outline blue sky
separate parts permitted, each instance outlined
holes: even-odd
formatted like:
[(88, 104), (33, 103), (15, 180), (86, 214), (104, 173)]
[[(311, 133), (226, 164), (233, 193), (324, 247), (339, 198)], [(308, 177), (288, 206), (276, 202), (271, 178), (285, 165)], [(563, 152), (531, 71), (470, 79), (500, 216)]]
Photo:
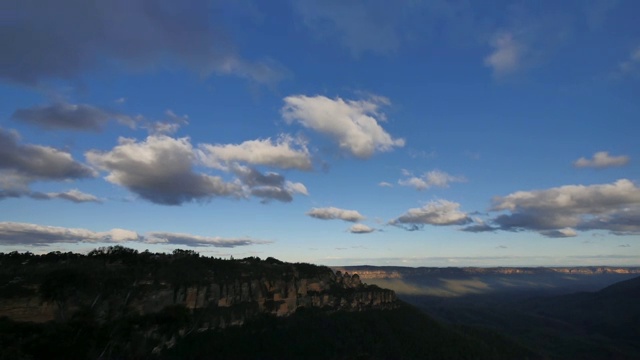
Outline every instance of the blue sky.
[(640, 177), (638, 135), (640, 128), (640, 5), (635, 1), (272, 1), (42, 1), (17, 2), (2, 10), (0, 90), (0, 251), (87, 251), (96, 247), (119, 244), (141, 250), (162, 251), (185, 248), (220, 257), (271, 256), (284, 260), (336, 265), (479, 266), (640, 265)]

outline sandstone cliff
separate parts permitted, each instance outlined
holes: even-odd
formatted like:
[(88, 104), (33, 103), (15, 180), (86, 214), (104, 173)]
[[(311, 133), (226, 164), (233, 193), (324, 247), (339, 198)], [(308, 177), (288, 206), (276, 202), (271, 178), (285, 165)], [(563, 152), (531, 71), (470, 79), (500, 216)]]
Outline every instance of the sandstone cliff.
[[(321, 308), (330, 311), (340, 310), (355, 311), (397, 307), (397, 299), (393, 291), (363, 284), (357, 274), (334, 272), (330, 268), (305, 264), (288, 264), (272, 259), (270, 263), (254, 258), (246, 260), (209, 260), (191, 256), (165, 261), (152, 261), (148, 264), (129, 264), (125, 261), (91, 261), (92, 269), (95, 273), (90, 275), (84, 274), (80, 268), (87, 265), (78, 263), (76, 270), (72, 262), (49, 264), (50, 270), (39, 283), (24, 265), (16, 269), (24, 273), (12, 279), (14, 285), (22, 286), (21, 292), (13, 296), (0, 296), (0, 315), (18, 321), (43, 322), (52, 320), (67, 321), (80, 311), (90, 311), (98, 321), (110, 321), (126, 314), (137, 314), (141, 315), (158, 313), (169, 307), (181, 306), (187, 309), (193, 316), (192, 326), (201, 330), (243, 324), (247, 319), (262, 314), (271, 314), (277, 316), (288, 316), (301, 307)], [(33, 268), (44, 265), (32, 264)]]

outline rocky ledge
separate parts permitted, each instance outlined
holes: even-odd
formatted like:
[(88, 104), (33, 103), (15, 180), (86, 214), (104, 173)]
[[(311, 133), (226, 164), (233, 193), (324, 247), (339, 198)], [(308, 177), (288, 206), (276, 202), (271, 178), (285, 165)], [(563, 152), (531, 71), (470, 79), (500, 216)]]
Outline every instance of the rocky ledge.
[(121, 249), (105, 249), (100, 252), (78, 257), (71, 257), (58, 254), (58, 258), (23, 254), (3, 254), (0, 263), (11, 276), (3, 273), (5, 279), (12, 278), (0, 288), (8, 290), (0, 298), (0, 317), (5, 316), (16, 321), (44, 322), (52, 320), (67, 321), (79, 313), (89, 311), (96, 320), (107, 322), (127, 314), (145, 315), (159, 313), (170, 307), (184, 307), (197, 321), (197, 329), (204, 330), (243, 324), (248, 319), (263, 314), (287, 316), (304, 307), (321, 308), (328, 311), (361, 311), (369, 309), (395, 308), (398, 304), (394, 291), (362, 283), (358, 275), (334, 271), (324, 266), (285, 263), (272, 258), (265, 260), (254, 258), (231, 260), (201, 258), (195, 253), (153, 254), (132, 254)]

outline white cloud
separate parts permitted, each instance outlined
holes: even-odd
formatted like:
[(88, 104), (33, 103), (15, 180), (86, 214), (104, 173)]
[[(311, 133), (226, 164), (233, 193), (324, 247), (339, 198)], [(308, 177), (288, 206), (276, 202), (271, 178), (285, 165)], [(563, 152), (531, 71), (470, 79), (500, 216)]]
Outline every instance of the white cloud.
[(141, 239), (141, 238), (136, 232), (124, 229), (115, 228), (105, 233), (97, 233), (101, 236), (106, 240), (108, 240), (111, 242), (116, 242), (118, 243), (132, 241), (137, 241)]
[(386, 182), (383, 181), (383, 182), (378, 183), (378, 186), (383, 187), (393, 187), (393, 184)]
[(58, 198), (62, 198), (74, 202), (100, 202), (100, 200), (94, 195), (82, 192), (76, 189), (73, 189), (66, 192), (60, 193), (52, 193)]
[(90, 151), (86, 153), (87, 161), (108, 172), (106, 179), (112, 183), (123, 186), (145, 199), (158, 204), (175, 205), (194, 200), (204, 200), (219, 196), (233, 196), (237, 197), (241, 195), (241, 187), (237, 184), (224, 182), (220, 177), (194, 172), (193, 165), (195, 157), (192, 146), (188, 138), (175, 139), (164, 135), (149, 136), (144, 142), (137, 142), (132, 139), (121, 138), (118, 146), (107, 152)]
[(526, 47), (515, 39), (513, 34), (509, 32), (504, 32), (496, 34), (491, 40), (490, 44), (494, 51), (484, 59), (484, 64), (489, 67), (491, 67), (495, 76), (500, 77), (513, 73), (520, 69), (526, 49)]
[(103, 232), (97, 232), (80, 228), (70, 228), (11, 222), (0, 222), (0, 245), (17, 245), (46, 246), (58, 243), (108, 243), (141, 242), (152, 244), (184, 245), (196, 247), (203, 246), (223, 247), (227, 248), (260, 244), (268, 244), (272, 242), (248, 238), (234, 238), (208, 237), (181, 233), (159, 232), (151, 232), (143, 236), (130, 230), (116, 228)]
[(70, 201), (77, 203), (92, 202), (101, 202), (101, 200), (94, 195), (82, 192), (76, 189), (72, 189), (65, 192), (56, 192), (40, 193), (36, 192), (25, 194), (33, 198), (38, 199), (46, 200), (47, 199), (62, 199)]
[(201, 144), (199, 147), (199, 155), (201, 162), (207, 166), (222, 169), (227, 169), (230, 163), (241, 162), (253, 165), (262, 165), (285, 169), (311, 170), (312, 164), (309, 152), (305, 144), (302, 140), (294, 138), (288, 135), (282, 135), (275, 141), (269, 138), (260, 140), (249, 140), (239, 144), (229, 144), (219, 145)]
[(611, 184), (602, 184), (586, 186), (582, 185), (568, 185), (544, 190), (526, 191), (519, 191), (503, 197), (494, 197), (492, 211), (509, 211), (509, 213), (497, 216), (493, 221), (503, 230), (531, 230), (538, 231), (545, 235), (554, 234), (553, 230), (560, 231), (567, 228), (582, 230), (608, 230), (616, 234), (640, 233), (640, 189), (631, 180), (621, 179)]
[(165, 119), (158, 121), (150, 121), (145, 119), (140, 116), (136, 118), (138, 121), (144, 123), (140, 126), (146, 129), (150, 135), (159, 135), (164, 134), (168, 135), (177, 132), (182, 125), (187, 125), (189, 122), (189, 118), (187, 114), (180, 116), (174, 113), (170, 108), (165, 111)]
[(136, 232), (120, 229), (114, 229), (104, 232), (96, 232), (85, 229), (77, 228), (69, 228), (49, 226), (44, 226), (26, 223), (4, 222), (0, 222), (0, 243), (6, 245), (25, 245), (44, 246), (57, 243), (102, 242), (114, 242), (137, 241), (141, 238)]
[(380, 105), (389, 105), (389, 101), (382, 97), (372, 97), (368, 100), (344, 100), (340, 98), (332, 99), (322, 96), (311, 97), (303, 95), (297, 95), (284, 98), (285, 105), (281, 110), (286, 123), (300, 122), (303, 126), (328, 136), (338, 143), (340, 148), (360, 158), (370, 158), (374, 152), (383, 152), (390, 151), (395, 147), (402, 147), (405, 143), (403, 139), (394, 139), (379, 125), (379, 121), (385, 121), (385, 116), (379, 110)]
[(305, 185), (301, 183), (295, 183), (288, 181), (285, 184), (285, 188), (290, 192), (304, 195), (308, 195), (308, 191)]
[(628, 156), (610, 156), (608, 152), (604, 151), (594, 153), (592, 160), (582, 157), (574, 162), (574, 166), (581, 168), (585, 167), (602, 168), (622, 166), (627, 165), (630, 159)]
[(376, 231), (376, 229), (375, 229), (363, 224), (358, 223), (353, 225), (349, 228), (349, 233), (359, 234), (363, 234), (370, 233)]
[(365, 217), (355, 210), (350, 210), (342, 209), (334, 207), (326, 207), (324, 208), (313, 208), (306, 214), (309, 216), (320, 219), (327, 220), (334, 219), (338, 219), (350, 222), (355, 222), (360, 221), (365, 219)]
[(240, 198), (255, 196), (266, 202), (273, 200), (291, 202), (295, 194), (308, 195), (308, 191), (303, 183), (287, 181), (282, 175), (272, 172), (263, 173), (254, 168), (236, 164), (223, 168), (237, 176), (234, 181), (226, 182), (220, 177), (194, 171), (197, 156), (189, 138), (174, 138), (164, 135), (151, 135), (144, 141), (139, 142), (133, 139), (120, 138), (118, 146), (107, 152), (91, 151), (85, 153), (88, 161), (99, 168), (108, 172), (106, 180), (112, 183), (123, 186), (145, 199), (158, 204), (176, 205), (195, 200), (208, 200), (215, 197), (225, 197)]
[(439, 170), (435, 170), (425, 173), (420, 177), (416, 177), (404, 169), (403, 174), (409, 178), (399, 180), (398, 184), (405, 186), (409, 186), (413, 187), (417, 190), (425, 190), (434, 187), (439, 187), (444, 188), (449, 187), (449, 184), (455, 182), (462, 182), (466, 181), (464, 177), (457, 176), (453, 176), (445, 172)]
[(409, 209), (406, 213), (388, 223), (399, 226), (411, 231), (420, 229), (423, 225), (436, 225), (440, 226), (451, 225), (462, 225), (473, 221), (466, 213), (459, 210), (461, 204), (445, 200), (436, 200), (428, 203), (422, 207)]

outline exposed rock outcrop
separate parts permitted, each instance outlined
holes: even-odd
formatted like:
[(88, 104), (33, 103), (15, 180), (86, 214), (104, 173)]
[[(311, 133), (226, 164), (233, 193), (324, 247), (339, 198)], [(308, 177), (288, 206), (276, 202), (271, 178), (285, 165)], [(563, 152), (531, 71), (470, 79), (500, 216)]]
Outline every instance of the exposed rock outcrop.
[(44, 300), (37, 292), (32, 296), (0, 299), (0, 315), (19, 321), (45, 322), (55, 319), (65, 320), (81, 309), (91, 308), (98, 318), (107, 321), (126, 313), (153, 314), (173, 306), (183, 306), (191, 312), (198, 321), (198, 327), (202, 329), (217, 328), (243, 324), (247, 319), (262, 314), (270, 314), (278, 316), (288, 316), (301, 307), (314, 307), (332, 311), (336, 310), (357, 311), (372, 309), (394, 308), (398, 305), (394, 291), (363, 284), (357, 274), (334, 272), (329, 268), (303, 264), (258, 264), (252, 263), (227, 272), (213, 269), (197, 284), (185, 285), (153, 280), (154, 276), (138, 280), (130, 286), (111, 292), (106, 291), (74, 296), (57, 302)]

